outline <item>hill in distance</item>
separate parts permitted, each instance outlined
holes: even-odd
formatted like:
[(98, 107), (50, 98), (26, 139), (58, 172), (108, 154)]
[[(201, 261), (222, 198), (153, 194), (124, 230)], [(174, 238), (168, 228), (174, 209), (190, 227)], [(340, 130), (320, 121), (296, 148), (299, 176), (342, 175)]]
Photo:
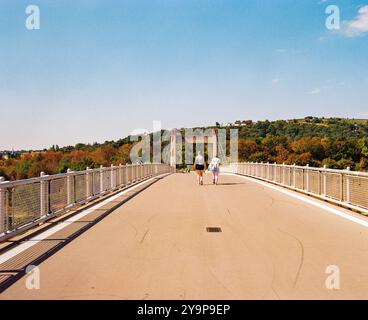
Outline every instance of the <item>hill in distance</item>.
[[(268, 162), (315, 166), (319, 167), (325, 165), (330, 168), (344, 169), (349, 166), (352, 170), (368, 171), (368, 120), (363, 119), (326, 118), (307, 117), (302, 119), (267, 121), (239, 120), (229, 124), (222, 124), (218, 122), (210, 128), (237, 128), (239, 133), (239, 161)], [(48, 174), (64, 172), (69, 168), (73, 170), (83, 170), (87, 167), (96, 168), (101, 165), (106, 166), (120, 163), (125, 164), (130, 162), (130, 151), (133, 145), (128, 136), (117, 141), (106, 141), (102, 143), (86, 144), (80, 143), (74, 146), (59, 147), (55, 145), (47, 150), (38, 151), (2, 152), (0, 162), (0, 176), (4, 176), (8, 180), (22, 179), (38, 176), (42, 171)], [(167, 145), (167, 141), (163, 146)]]

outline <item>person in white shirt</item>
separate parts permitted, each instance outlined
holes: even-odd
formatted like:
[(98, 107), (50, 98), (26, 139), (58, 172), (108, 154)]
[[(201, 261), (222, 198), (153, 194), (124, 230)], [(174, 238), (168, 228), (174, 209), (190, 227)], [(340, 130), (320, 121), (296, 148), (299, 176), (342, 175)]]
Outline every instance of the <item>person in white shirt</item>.
[(204, 158), (201, 153), (201, 151), (198, 151), (198, 153), (195, 159), (194, 165), (194, 169), (197, 171), (198, 177), (198, 181), (199, 185), (203, 185), (203, 172), (206, 168), (206, 167), (205, 163)]
[(211, 171), (213, 175), (213, 184), (218, 184), (218, 180), (219, 176), (220, 168), (221, 161), (220, 160), (217, 156), (214, 156), (211, 161), (209, 167), (209, 171)]

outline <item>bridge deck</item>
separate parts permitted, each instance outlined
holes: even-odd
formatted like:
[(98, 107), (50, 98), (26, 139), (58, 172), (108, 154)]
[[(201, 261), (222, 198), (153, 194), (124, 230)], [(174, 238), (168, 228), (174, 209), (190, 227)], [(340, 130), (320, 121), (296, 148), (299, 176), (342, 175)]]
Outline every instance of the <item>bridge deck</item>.
[[(197, 186), (194, 174), (175, 174), (160, 180), (116, 210), (40, 264), (41, 288), (37, 290), (26, 290), (24, 277), (7, 289), (0, 298), (63, 299), (233, 299), (368, 298), (368, 228), (334, 215), (322, 209), (259, 184), (236, 176), (221, 176), (220, 186), (209, 185), (210, 178), (206, 177), (205, 186)], [(325, 270), (328, 265), (339, 265), (341, 279), (340, 290), (327, 290), (325, 286), (326, 275)], [(222, 227), (222, 233), (207, 233), (206, 227)]]

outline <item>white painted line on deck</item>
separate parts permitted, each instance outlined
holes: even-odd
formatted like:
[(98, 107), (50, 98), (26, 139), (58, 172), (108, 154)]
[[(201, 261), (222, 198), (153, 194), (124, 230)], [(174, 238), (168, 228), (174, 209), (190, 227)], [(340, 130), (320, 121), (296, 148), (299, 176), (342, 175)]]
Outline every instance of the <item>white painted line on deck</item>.
[(25, 242), (4, 253), (0, 257), (0, 264), (5, 262), (28, 249), (45, 239), (68, 226), (74, 222), (84, 217), (94, 211), (123, 195), (128, 192), (135, 189), (141, 185), (150, 181), (157, 178), (157, 176), (141, 182), (115, 195), (110, 197), (95, 205), (64, 221), (59, 223), (55, 226), (47, 230)]
[(320, 208), (345, 219), (358, 224), (364, 227), (368, 227), (368, 221), (359, 218), (348, 214), (342, 211), (332, 207), (319, 202), (306, 196), (299, 194), (295, 191), (291, 191), (264, 181), (259, 180), (255, 178), (239, 175), (232, 173), (222, 173), (225, 175), (230, 175), (240, 177), (247, 180), (257, 183), (290, 196)]

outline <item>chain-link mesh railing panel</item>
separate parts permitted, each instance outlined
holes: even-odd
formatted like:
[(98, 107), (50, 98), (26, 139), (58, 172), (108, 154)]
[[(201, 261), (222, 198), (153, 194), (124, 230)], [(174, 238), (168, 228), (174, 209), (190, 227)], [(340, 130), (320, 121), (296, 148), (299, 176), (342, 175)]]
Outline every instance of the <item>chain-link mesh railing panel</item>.
[(349, 181), (350, 199), (350, 203), (361, 207), (368, 208), (368, 177), (359, 176), (355, 176), (349, 175), (348, 179)]
[(78, 202), (86, 199), (87, 195), (86, 185), (87, 187), (86, 180), (86, 175), (84, 174), (80, 175), (76, 175), (74, 178), (75, 188), (75, 196), (74, 198), (75, 202)]
[(282, 182), (281, 168), (280, 166), (276, 166), (275, 169), (275, 182), (280, 183)]
[(311, 170), (306, 170), (306, 174), (310, 175), (309, 176), (309, 192), (319, 195), (321, 192), (321, 185), (320, 175), (319, 171)]
[(68, 199), (68, 205), (72, 204), (76, 202), (75, 195), (76, 189), (75, 180), (75, 176), (70, 176), (69, 178), (70, 180), (70, 184), (69, 182), (68, 188), (70, 188), (70, 199)]
[(263, 177), (262, 176), (262, 166), (259, 164), (257, 164), (257, 171), (256, 176), (259, 178)]
[(121, 186), (122, 182), (122, 173), (123, 169), (124, 168), (120, 167), (116, 169), (116, 178), (115, 182), (116, 186)]
[[(131, 184), (132, 180), (132, 168), (130, 164), (128, 167), (127, 165), (126, 172), (126, 179), (128, 180), (126, 180), (128, 184)], [(159, 172), (158, 164), (157, 166), (156, 164), (155, 171), (156, 169), (155, 173), (158, 174)]]
[[(132, 180), (134, 183), (137, 179), (138, 171), (138, 167), (137, 165), (133, 165), (132, 170)], [(162, 168), (161, 165), (159, 168), (159, 172), (162, 173)]]
[(41, 211), (43, 215), (43, 216), (49, 214), (50, 210), (49, 205), (49, 187), (50, 181), (45, 181), (40, 183), (43, 184), (43, 188), (42, 186), (41, 191), (43, 194), (43, 202), (41, 205)]
[(264, 179), (265, 177), (265, 173), (266, 169), (265, 171), (265, 165), (263, 164), (260, 165), (261, 170), (260, 171), (260, 178)]
[(303, 169), (296, 168), (294, 169), (295, 171), (295, 187), (299, 189), (303, 189)]
[(93, 172), (92, 176), (93, 178), (93, 190), (92, 188), (93, 195), (98, 195), (100, 192), (100, 172), (96, 171), (98, 172)]
[(67, 201), (67, 178), (65, 177), (66, 178), (62, 178), (51, 180), (50, 183), (50, 196), (49, 194), (50, 208), (51, 212), (55, 212), (64, 208), (68, 204)]
[(105, 170), (103, 174), (104, 177), (103, 182), (103, 187), (104, 191), (106, 191), (110, 189), (111, 187), (111, 170), (109, 169), (107, 170)]
[(40, 199), (41, 193), (41, 187), (40, 182), (36, 183), (17, 186), (12, 189), (11, 194), (11, 199), (9, 204), (11, 211), (10, 219), (9, 224), (9, 229), (12, 230), (17, 228), (23, 225), (31, 222), (40, 217), (41, 213), (41, 203)]
[(119, 168), (116, 168), (112, 171), (114, 171), (114, 179), (113, 184), (114, 188), (115, 188), (119, 186), (120, 178), (120, 172)]
[(5, 213), (4, 211), (3, 220), (3, 230), (0, 231), (2, 232), (6, 232), (10, 223), (10, 219), (9, 214), (11, 213), (10, 210), (10, 201), (11, 189), (10, 191), (11, 187), (8, 191), (8, 189), (5, 189), (3, 192), (4, 202), (3, 202)]
[[(130, 182), (130, 166), (126, 166), (125, 169), (125, 183), (127, 186)], [(156, 169), (154, 170), (157, 170), (157, 166), (155, 166)]]
[(288, 167), (284, 167), (284, 184), (288, 186), (292, 185), (291, 184), (291, 174), (290, 176), (291, 169)]
[(127, 168), (125, 165), (122, 169), (122, 180), (121, 184), (125, 186), (126, 184), (127, 186)]
[(273, 166), (268, 166), (268, 178), (269, 180), (273, 180)]
[(326, 196), (338, 200), (343, 200), (341, 199), (342, 191), (342, 176), (336, 173), (332, 173), (328, 172), (330, 173), (326, 173)]
[(117, 185), (118, 173), (117, 169), (111, 169), (110, 174), (110, 188), (115, 188)]
[(295, 178), (294, 174), (295, 168), (289, 167), (290, 181), (290, 185), (291, 187), (295, 186)]

